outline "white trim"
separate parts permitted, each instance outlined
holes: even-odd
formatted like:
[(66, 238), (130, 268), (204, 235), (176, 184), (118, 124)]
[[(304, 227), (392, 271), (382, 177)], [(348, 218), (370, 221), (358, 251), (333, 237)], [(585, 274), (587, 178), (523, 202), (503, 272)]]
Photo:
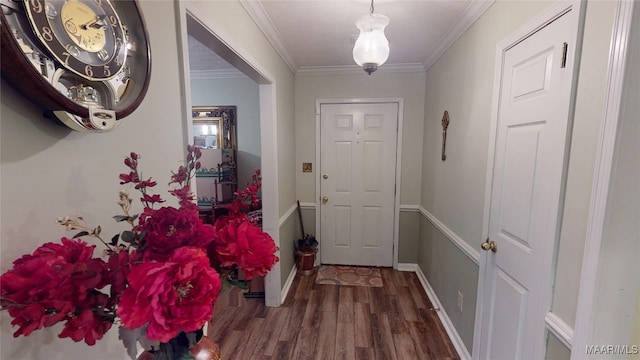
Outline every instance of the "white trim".
[(399, 208), (401, 212), (420, 212), (420, 205), (400, 205)]
[(314, 203), (300, 202), (300, 205), (301, 209), (311, 209), (315, 210), (316, 208), (316, 203)]
[[(358, 65), (305, 67), (299, 67), (287, 49), (283, 38), (263, 7), (260, 1), (240, 0), (241, 4), (262, 32), (286, 65), (297, 76), (313, 76), (359, 74), (366, 75)], [(386, 64), (378, 69), (377, 73), (386, 72), (392, 73), (405, 72), (424, 72), (437, 61), (456, 40), (483, 15), (486, 10), (493, 4), (495, 0), (471, 1), (467, 7), (447, 33), (440, 39), (429, 57), (422, 63), (398, 64)]]
[(557, 315), (554, 313), (550, 312), (545, 315), (545, 324), (548, 330), (566, 347), (570, 350), (572, 349), (572, 343), (574, 332), (573, 328), (572, 328), (567, 324)]
[(605, 106), (598, 144), (589, 212), (588, 226), (582, 263), (573, 347), (579, 351), (572, 352), (571, 359), (578, 359), (584, 356), (582, 350), (592, 343), (594, 325), (594, 314), (597, 307), (596, 300), (599, 274), (602, 240), (606, 216), (608, 199), (618, 124), (622, 98), (628, 48), (634, 1), (618, 1), (609, 54)]
[[(187, 24), (190, 18), (201, 26), (197, 31), (201, 30), (207, 32), (207, 36), (225, 46), (230, 51), (224, 55), (234, 57), (233, 63), (244, 73), (259, 84), (261, 144), (261, 162), (270, 166), (262, 166), (262, 194), (263, 216), (263, 230), (273, 238), (277, 246), (279, 246), (279, 229), (278, 225), (279, 203), (277, 160), (277, 126), (276, 85), (275, 78), (232, 36), (219, 24), (200, 10), (194, 2), (185, 0), (176, 2), (176, 6), (182, 47), (181, 68), (183, 72), (183, 92), (187, 128), (185, 132), (187, 135), (186, 144), (192, 139), (192, 133), (190, 82), (188, 58)], [(281, 294), (281, 265), (278, 261), (274, 267), (265, 277), (265, 306), (279, 306)]]
[(418, 268), (418, 265), (414, 263), (398, 263), (397, 271), (410, 272), (416, 272)]
[[(275, 79), (240, 43), (219, 24), (210, 17), (205, 14), (193, 0), (184, 0), (177, 2), (177, 6), (209, 33), (218, 41), (228, 49), (231, 53), (219, 54), (227, 56), (231, 55), (236, 58), (232, 61), (236, 67), (250, 78), (254, 79), (259, 84), (275, 84)], [(188, 21), (185, 16), (184, 21)]]
[(295, 74), (297, 69), (297, 65), (286, 49), (282, 37), (266, 12), (260, 1), (240, 0), (240, 3), (254, 21), (286, 65), (290, 70), (291, 72)]
[(218, 70), (190, 70), (190, 78), (193, 80), (204, 80), (227, 79), (244, 79), (248, 78), (245, 74), (240, 71), (236, 69), (223, 69)]
[[(276, 86), (275, 82), (271, 84), (259, 84), (261, 147), (261, 163), (269, 166), (261, 166), (262, 184), (263, 229), (274, 239), (276, 246), (280, 247), (280, 231), (278, 215), (279, 211), (279, 196), (278, 179), (277, 120)], [(281, 284), (281, 263), (277, 262), (265, 278), (265, 306), (281, 306), (280, 298)]]
[(435, 310), (440, 320), (455, 348), (461, 360), (465, 360), (472, 359), (463, 341), (439, 300), (435, 292), (429, 283), (425, 275), (422, 271), (420, 267), (416, 265), (416, 274)]
[[(181, 100), (183, 108), (183, 117), (182, 122), (184, 125), (183, 131), (186, 136), (183, 143), (193, 145), (193, 130), (191, 92), (189, 54), (188, 35), (186, 15), (186, 11), (183, 5), (179, 3), (176, 4), (177, 10), (177, 19), (178, 27), (180, 31), (177, 37), (179, 44), (179, 67), (181, 79), (181, 93), (183, 96)], [(193, 191), (198, 192), (195, 180), (192, 185), (193, 187)], [(186, 152), (186, 145), (183, 147)]]
[(293, 283), (294, 280), (297, 273), (297, 266), (294, 265), (292, 268), (288, 277), (284, 284), (283, 288), (281, 292), (281, 303), (284, 303)]
[[(489, 237), (490, 216), (496, 136), (499, 111), (502, 71), (505, 52), (563, 15), (571, 16), (571, 28), (570, 39), (575, 45), (570, 49), (567, 67), (572, 69), (572, 76), (569, 112), (567, 114), (570, 118), (569, 127), (573, 116), (573, 103), (575, 99), (575, 85), (577, 81), (578, 62), (576, 58), (580, 53), (582, 31), (586, 6), (582, 1), (570, 1), (558, 0), (553, 4), (529, 21), (521, 26), (496, 45), (495, 56), (494, 78), (491, 111), (490, 132), (485, 193), (485, 205), (483, 215), (482, 240)], [(486, 263), (490, 261), (487, 255), (483, 254), (479, 263), (478, 285), (473, 348), (474, 359), (479, 359), (483, 340), (483, 311), (486, 306), (492, 306), (486, 304), (484, 289), (487, 272), (491, 269)], [(539, 269), (541, 280), (541, 292), (537, 312), (541, 315), (547, 313), (551, 306), (554, 249), (545, 249), (544, 259), (550, 260), (548, 268)], [(563, 204), (564, 189), (568, 159), (568, 151), (563, 155), (565, 160), (560, 197), (559, 210), (561, 211)], [(543, 344), (542, 337), (544, 333), (536, 334), (536, 344)], [(535, 348), (536, 354), (545, 350), (541, 346)]]
[(457, 247), (464, 254), (477, 265), (479, 264), (480, 252), (476, 249), (470, 245), (438, 219), (432, 214), (420, 205), (419, 212), (428, 220)]
[[(418, 205), (400, 205), (398, 209), (402, 212), (419, 212), (420, 210), (419, 211), (420, 206)], [(310, 210), (315, 210), (316, 208), (316, 204), (314, 203), (300, 202), (300, 205), (301, 209)]]
[[(393, 269), (397, 268), (398, 264), (399, 223), (400, 203), (401, 168), (402, 152), (403, 117), (404, 111), (404, 98), (330, 98), (316, 99), (316, 134), (315, 138), (316, 142), (316, 164), (321, 164), (320, 157), (321, 153), (320, 124), (320, 110), (322, 104), (372, 104), (395, 103), (398, 105), (398, 120), (396, 150), (396, 172), (394, 202), (394, 216), (393, 255)], [(316, 211), (316, 231), (318, 239), (322, 239), (321, 230), (321, 226), (320, 211)], [(317, 178), (315, 184), (316, 194), (321, 194), (320, 189), (320, 182)], [(316, 208), (319, 209), (319, 202), (316, 202)], [(320, 252), (323, 250), (320, 245)]]
[[(295, 77), (312, 76), (348, 75), (359, 75), (368, 76), (359, 65), (354, 64), (355, 65), (328, 66), (300, 67), (295, 73)], [(385, 64), (381, 66), (376, 70), (376, 74), (383, 73), (396, 73), (419, 72), (426, 72), (424, 65), (419, 63), (411, 63), (409, 64)]]
[(461, 16), (457, 20), (453, 22), (453, 26), (438, 42), (438, 44), (426, 60), (425, 58), (424, 67), (427, 71), (458, 39), (458, 38), (472, 26), (489, 8), (496, 0), (490, 0), (488, 1), (471, 1)]
[(288, 219), (297, 209), (297, 204), (294, 204), (289, 208), (285, 214), (284, 214), (279, 218), (278, 227), (282, 227), (284, 224)]

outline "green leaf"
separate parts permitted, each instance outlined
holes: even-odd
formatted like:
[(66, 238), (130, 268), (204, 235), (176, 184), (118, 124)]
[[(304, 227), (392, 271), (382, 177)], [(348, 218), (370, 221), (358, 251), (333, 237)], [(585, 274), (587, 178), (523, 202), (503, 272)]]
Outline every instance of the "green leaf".
[(110, 244), (110, 245), (115, 246), (117, 245), (120, 235), (118, 234), (116, 234), (116, 235), (112, 237)]
[(101, 232), (101, 226), (99, 226), (95, 228), (93, 232), (94, 232), (95, 235), (99, 235)]
[(186, 335), (188, 342), (189, 349), (190, 348), (197, 344), (197, 336), (195, 332), (187, 332)]
[(86, 231), (82, 231), (78, 233), (72, 237), (73, 239), (83, 236), (89, 235), (89, 232)]
[(135, 235), (133, 232), (129, 231), (123, 231), (121, 234), (121, 238), (123, 242), (129, 243), (133, 242), (134, 238), (135, 240)]
[(116, 215), (112, 217), (117, 221), (115, 222), (121, 222), (126, 221), (130, 218), (129, 216), (121, 215)]

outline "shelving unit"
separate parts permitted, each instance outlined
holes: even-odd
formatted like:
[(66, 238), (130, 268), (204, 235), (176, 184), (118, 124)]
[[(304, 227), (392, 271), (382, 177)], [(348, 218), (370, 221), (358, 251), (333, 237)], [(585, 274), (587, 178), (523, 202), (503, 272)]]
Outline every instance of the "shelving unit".
[(236, 118), (236, 106), (207, 106), (207, 107), (193, 107), (194, 145), (200, 147), (202, 151), (202, 156), (200, 160), (201, 167), (196, 173), (198, 207), (199, 206), (202, 219), (208, 222), (215, 222), (216, 209), (222, 208), (233, 199), (233, 195), (237, 190), (237, 175)]

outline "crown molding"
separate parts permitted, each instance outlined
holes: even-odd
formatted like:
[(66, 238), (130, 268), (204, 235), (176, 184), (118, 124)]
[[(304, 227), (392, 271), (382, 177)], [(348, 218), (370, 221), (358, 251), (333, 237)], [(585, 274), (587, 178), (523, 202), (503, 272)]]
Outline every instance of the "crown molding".
[(200, 80), (223, 79), (243, 79), (248, 78), (245, 74), (240, 71), (236, 69), (227, 69), (223, 70), (190, 70), (190, 78), (193, 80)]
[(282, 37), (266, 12), (260, 1), (240, 0), (241, 5), (242, 5), (259, 28), (263, 33), (290, 70), (295, 74), (297, 70), (297, 65), (286, 49)]
[(424, 68), (427, 70), (448, 50), (450, 46), (454, 44), (457, 39), (473, 25), (489, 8), (496, 0), (475, 0), (470, 3), (460, 17), (454, 22), (454, 26), (447, 32), (445, 36), (441, 38), (432, 54), (428, 57), (424, 63)]
[[(299, 68), (296, 73), (296, 77), (305, 76), (341, 75), (367, 75), (360, 66), (353, 64), (355, 65), (333, 66), (303, 67)], [(426, 70), (422, 64), (418, 63), (413, 63), (411, 64), (384, 64), (379, 67), (373, 75), (381, 73), (395, 73), (418, 72), (425, 72)]]
[[(362, 72), (359, 67), (353, 66), (301, 67), (299, 68), (285, 47), (282, 37), (266, 12), (260, 1), (239, 0), (242, 5), (291, 71), (297, 76), (310, 76), (354, 74)], [(445, 36), (441, 38), (433, 53), (427, 58), (423, 64), (384, 64), (377, 72), (418, 72), (428, 70), (448, 49), (466, 30), (474, 24), (496, 0), (475, 0), (470, 3)]]

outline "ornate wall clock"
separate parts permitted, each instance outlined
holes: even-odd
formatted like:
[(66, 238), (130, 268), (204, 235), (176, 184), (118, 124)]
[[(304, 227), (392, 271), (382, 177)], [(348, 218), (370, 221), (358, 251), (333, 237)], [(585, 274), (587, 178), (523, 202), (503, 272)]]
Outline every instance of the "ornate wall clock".
[(104, 132), (112, 129), (137, 108), (146, 94), (149, 83), (151, 67), (151, 57), (148, 36), (140, 9), (135, 0), (0, 0), (2, 9), (1, 26), (1, 65), (2, 77), (25, 96), (43, 107), (53, 116), (69, 127), (77, 131)]

